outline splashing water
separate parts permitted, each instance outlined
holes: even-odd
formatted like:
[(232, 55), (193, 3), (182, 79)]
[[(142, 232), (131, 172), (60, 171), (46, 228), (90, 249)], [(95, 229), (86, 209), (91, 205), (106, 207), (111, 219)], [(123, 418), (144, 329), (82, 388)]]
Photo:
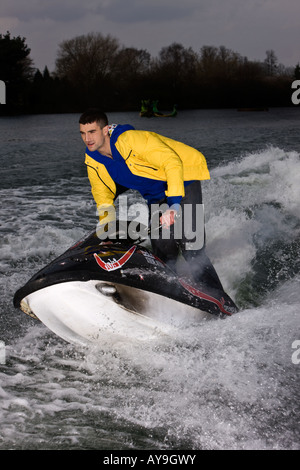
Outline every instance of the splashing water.
[[(188, 324), (172, 337), (149, 342), (118, 343), (113, 347), (108, 341), (97, 348), (77, 348), (56, 337), (46, 327), (12, 308), (12, 298), (15, 291), (35, 272), (89, 231), (95, 222), (95, 212), (85, 177), (78, 176), (37, 184), (2, 189), (0, 257), (3, 295), (0, 301), (2, 322), (0, 339), (5, 343), (6, 362), (0, 365), (0, 449), (299, 449), (299, 366), (293, 345), (299, 338), (299, 233), (300, 227), (299, 198), (299, 152), (286, 150), (270, 145), (262, 150), (244, 153), (215, 166), (211, 172), (212, 180), (203, 184), (206, 219), (207, 251), (227, 291), (242, 309), (230, 319)], [(138, 201), (137, 195), (132, 194), (133, 201)]]

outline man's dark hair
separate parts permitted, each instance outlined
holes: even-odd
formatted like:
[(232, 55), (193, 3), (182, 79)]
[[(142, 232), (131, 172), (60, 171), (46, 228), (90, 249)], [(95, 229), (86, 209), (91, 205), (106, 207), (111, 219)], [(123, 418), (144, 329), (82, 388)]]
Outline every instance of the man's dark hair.
[(94, 122), (97, 122), (101, 129), (106, 126), (108, 125), (108, 119), (106, 114), (100, 110), (96, 108), (90, 108), (81, 115), (79, 121), (80, 124), (90, 124)]

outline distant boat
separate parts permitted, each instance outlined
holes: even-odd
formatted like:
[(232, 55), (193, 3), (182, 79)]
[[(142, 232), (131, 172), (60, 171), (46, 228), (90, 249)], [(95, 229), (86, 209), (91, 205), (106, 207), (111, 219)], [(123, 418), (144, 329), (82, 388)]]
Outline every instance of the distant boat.
[(141, 105), (140, 116), (143, 117), (153, 117), (154, 113), (153, 112), (153, 108), (150, 100), (142, 100)]
[(177, 115), (177, 108), (175, 104), (172, 111), (172, 112), (166, 114), (159, 112), (154, 112), (154, 116), (157, 117), (176, 117)]
[(157, 100), (152, 102), (149, 100), (143, 100), (141, 106), (140, 116), (143, 117), (175, 117), (177, 114), (177, 105), (173, 105), (173, 110), (169, 113), (164, 113), (158, 110), (157, 106), (158, 102)]
[(238, 108), (237, 111), (242, 112), (256, 112), (265, 111), (269, 111), (269, 108), (267, 107), (251, 107), (249, 108)]

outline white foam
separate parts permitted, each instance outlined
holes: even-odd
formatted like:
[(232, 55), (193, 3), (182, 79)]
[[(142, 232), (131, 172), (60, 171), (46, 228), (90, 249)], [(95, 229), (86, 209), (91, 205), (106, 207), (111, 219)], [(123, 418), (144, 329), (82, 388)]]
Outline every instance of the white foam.
[[(6, 347), (6, 365), (0, 365), (0, 395), (1, 449), (14, 447), (66, 449), (100, 446), (159, 448), (232, 449), (300, 449), (296, 433), (299, 366), (292, 363), (292, 343), (299, 338), (299, 278), (281, 282), (275, 291), (270, 291), (261, 306), (245, 310), (228, 319), (184, 326), (173, 339), (143, 344), (123, 341), (112, 348), (111, 341), (104, 342), (97, 348), (85, 349), (75, 348), (56, 337), (42, 325), (34, 326), (30, 319), (28, 334), (24, 332)], [(292, 240), (297, 236), (297, 219), (299, 212), (298, 153), (269, 148), (262, 151), (241, 157), (236, 163), (222, 166), (212, 171), (212, 179), (203, 185), (207, 225), (207, 250), (228, 293), (233, 294), (236, 284), (248, 272), (260, 246), (277, 237)], [(7, 192), (6, 205), (1, 208), (6, 231), (1, 239), (0, 254), (5, 275), (2, 284), (6, 293), (16, 289), (52, 255), (58, 255), (91, 228), (90, 221), (96, 217), (92, 209), (85, 227), (81, 225), (82, 213), (76, 213), (78, 206), (83, 213), (82, 192), (69, 200), (48, 195), (39, 203), (39, 195), (23, 187), (10, 200)], [(51, 215), (58, 217), (44, 222), (34, 213), (40, 209), (45, 217), (52, 206)], [(73, 221), (67, 228), (63, 225), (64, 216)], [(6, 306), (2, 314), (13, 315)]]
[(270, 147), (262, 151), (241, 157), (236, 163), (232, 163), (214, 169), (211, 173), (212, 180), (205, 185), (205, 196), (207, 244), (207, 251), (213, 262), (226, 288), (233, 286), (243, 275), (251, 270), (251, 263), (257, 252), (258, 247), (263, 247), (277, 239), (291, 241), (300, 235), (299, 219), (300, 215), (299, 203), (300, 199), (300, 167), (299, 152), (286, 152), (277, 148)]
[[(300, 156), (298, 152), (287, 152), (281, 149), (272, 147), (268, 148), (260, 152), (247, 155), (232, 163), (217, 168), (212, 171), (212, 180), (217, 179), (222, 196), (226, 195), (220, 186), (220, 179), (228, 192), (227, 196), (229, 201), (234, 202), (234, 196), (236, 199), (236, 204), (250, 204), (267, 202), (278, 203), (282, 204), (285, 210), (299, 217), (300, 215), (299, 203), (300, 197)], [(235, 187), (240, 185), (243, 187), (241, 191)], [(234, 188), (237, 191), (229, 191), (230, 187)], [(242, 201), (237, 199), (241, 197)]]

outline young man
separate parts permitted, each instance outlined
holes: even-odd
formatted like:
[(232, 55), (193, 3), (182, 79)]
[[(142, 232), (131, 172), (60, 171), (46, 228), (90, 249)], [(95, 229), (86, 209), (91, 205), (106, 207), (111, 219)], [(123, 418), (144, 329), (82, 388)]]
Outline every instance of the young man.
[[(204, 223), (201, 187), (201, 180), (205, 180), (210, 178), (205, 158), (202, 153), (191, 147), (179, 142), (152, 132), (136, 130), (130, 125), (109, 125), (106, 114), (96, 109), (90, 109), (81, 115), (79, 120), (81, 136), (86, 146), (85, 160), (93, 196), (97, 205), (100, 221), (105, 219), (106, 211), (113, 206), (119, 188), (138, 190), (147, 202), (151, 213), (152, 205), (158, 205), (162, 207), (160, 218), (161, 226), (158, 239), (152, 237), (151, 241), (154, 253), (165, 262), (170, 262), (174, 269), (180, 249), (186, 261), (192, 262), (198, 261), (191, 266), (195, 280), (200, 276), (199, 268), (199, 254), (205, 256), (202, 249), (204, 245)], [(177, 216), (180, 216), (181, 229), (176, 233)], [(169, 236), (165, 236), (167, 228)]]

